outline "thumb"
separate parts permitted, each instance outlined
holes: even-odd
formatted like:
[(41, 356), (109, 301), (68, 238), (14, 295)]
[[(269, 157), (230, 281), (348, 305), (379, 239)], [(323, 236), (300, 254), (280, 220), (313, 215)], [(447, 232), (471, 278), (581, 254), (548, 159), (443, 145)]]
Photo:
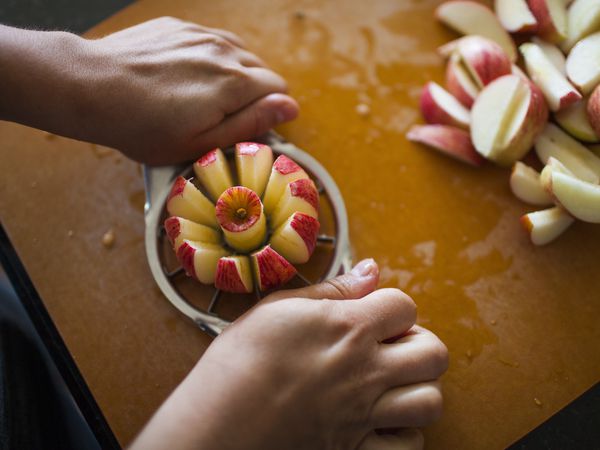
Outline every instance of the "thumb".
[(365, 259), (356, 264), (352, 270), (347, 273), (315, 285), (308, 286), (304, 288), (280, 291), (268, 296), (264, 301), (269, 302), (294, 297), (316, 299), (328, 299), (332, 300), (355, 299), (361, 298), (373, 292), (377, 287), (379, 279), (379, 270), (376, 262), (372, 259)]
[(264, 134), (276, 125), (295, 119), (298, 115), (299, 107), (297, 102), (290, 96), (278, 93), (273, 93), (259, 99), (247, 105), (242, 109), (225, 117), (219, 124), (198, 136), (194, 143), (194, 147), (203, 148), (225, 147), (234, 143), (251, 139)]

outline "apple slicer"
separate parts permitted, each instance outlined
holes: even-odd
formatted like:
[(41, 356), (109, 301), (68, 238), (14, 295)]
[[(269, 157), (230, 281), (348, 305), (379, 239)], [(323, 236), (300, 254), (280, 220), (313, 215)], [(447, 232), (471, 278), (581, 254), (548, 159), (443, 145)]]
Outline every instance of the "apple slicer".
[[(178, 175), (188, 179), (194, 174), (190, 163), (183, 166), (143, 167), (146, 196), (145, 209), (145, 248), (151, 272), (160, 290), (173, 306), (190, 319), (201, 329), (214, 338), (221, 333), (231, 322), (261, 298), (261, 293), (257, 290), (252, 294), (236, 294), (224, 293), (213, 286), (202, 285), (190, 279), (176, 260), (164, 230), (163, 223), (167, 217), (166, 202), (174, 180)], [(285, 140), (273, 131), (258, 141), (270, 145), (275, 156), (282, 154), (288, 156), (302, 166), (316, 184), (320, 195), (320, 207), (321, 233), (318, 237), (316, 250), (308, 263), (297, 267), (298, 274), (286, 287), (298, 287), (319, 282), (350, 270), (351, 262), (347, 213), (342, 196), (334, 180), (324, 167), (313, 157)], [(232, 146), (224, 151), (229, 161), (233, 160), (234, 150)]]

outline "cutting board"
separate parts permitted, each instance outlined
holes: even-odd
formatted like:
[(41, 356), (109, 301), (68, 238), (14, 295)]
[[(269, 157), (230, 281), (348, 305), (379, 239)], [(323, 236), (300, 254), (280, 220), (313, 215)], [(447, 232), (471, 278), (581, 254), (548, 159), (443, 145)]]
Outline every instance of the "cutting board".
[[(425, 430), (427, 448), (502, 449), (532, 429), (600, 379), (600, 360), (596, 354), (600, 337), (600, 281), (595, 266), (600, 258), (600, 227), (578, 222), (557, 241), (540, 249), (530, 244), (517, 219), (531, 209), (513, 198), (508, 188), (508, 171), (490, 165), (475, 170), (405, 141), (404, 134), (410, 125), (420, 121), (417, 105), (421, 86), (428, 80), (443, 81), (443, 65), (434, 48), (456, 36), (433, 21), (432, 12), (439, 1), (425, 0), (324, 1), (310, 0), (225, 0), (200, 2), (191, 0), (142, 0), (96, 27), (89, 36), (99, 36), (164, 14), (238, 32), (253, 50), (289, 81), (291, 92), (301, 104), (301, 117), (277, 131), (319, 159), (337, 181), (348, 206), (354, 258), (374, 257), (381, 265), (381, 286), (400, 287), (410, 294), (418, 304), (419, 322), (437, 333), (450, 348), (450, 370), (444, 378), (445, 414), (440, 422)], [(161, 295), (150, 274), (144, 252), (143, 189), (140, 167), (112, 150), (1, 122), (0, 218), (59, 331), (120, 443), (126, 446), (209, 345), (210, 339), (179, 315)], [(102, 235), (111, 228), (117, 238), (111, 250), (102, 245)], [(368, 104), (369, 115), (357, 114), (357, 105)]]

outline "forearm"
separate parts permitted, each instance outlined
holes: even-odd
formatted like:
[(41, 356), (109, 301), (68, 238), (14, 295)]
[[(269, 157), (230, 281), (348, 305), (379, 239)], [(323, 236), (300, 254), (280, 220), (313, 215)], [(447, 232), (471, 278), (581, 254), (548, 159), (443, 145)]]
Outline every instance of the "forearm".
[(64, 135), (73, 135), (77, 120), (81, 113), (81, 106), (85, 99), (86, 61), (85, 40), (73, 34), (64, 32), (43, 32), (17, 29), (0, 25), (0, 119), (12, 121)]

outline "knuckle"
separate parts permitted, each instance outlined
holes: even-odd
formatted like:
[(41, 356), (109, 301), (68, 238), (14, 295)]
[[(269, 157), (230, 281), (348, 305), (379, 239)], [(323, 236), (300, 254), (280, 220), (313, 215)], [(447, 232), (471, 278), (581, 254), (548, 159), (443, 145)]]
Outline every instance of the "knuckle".
[(351, 296), (351, 287), (347, 280), (347, 278), (343, 277), (338, 277), (326, 280), (324, 283), (328, 287), (327, 292), (331, 291), (330, 298), (340, 298), (344, 299)]

